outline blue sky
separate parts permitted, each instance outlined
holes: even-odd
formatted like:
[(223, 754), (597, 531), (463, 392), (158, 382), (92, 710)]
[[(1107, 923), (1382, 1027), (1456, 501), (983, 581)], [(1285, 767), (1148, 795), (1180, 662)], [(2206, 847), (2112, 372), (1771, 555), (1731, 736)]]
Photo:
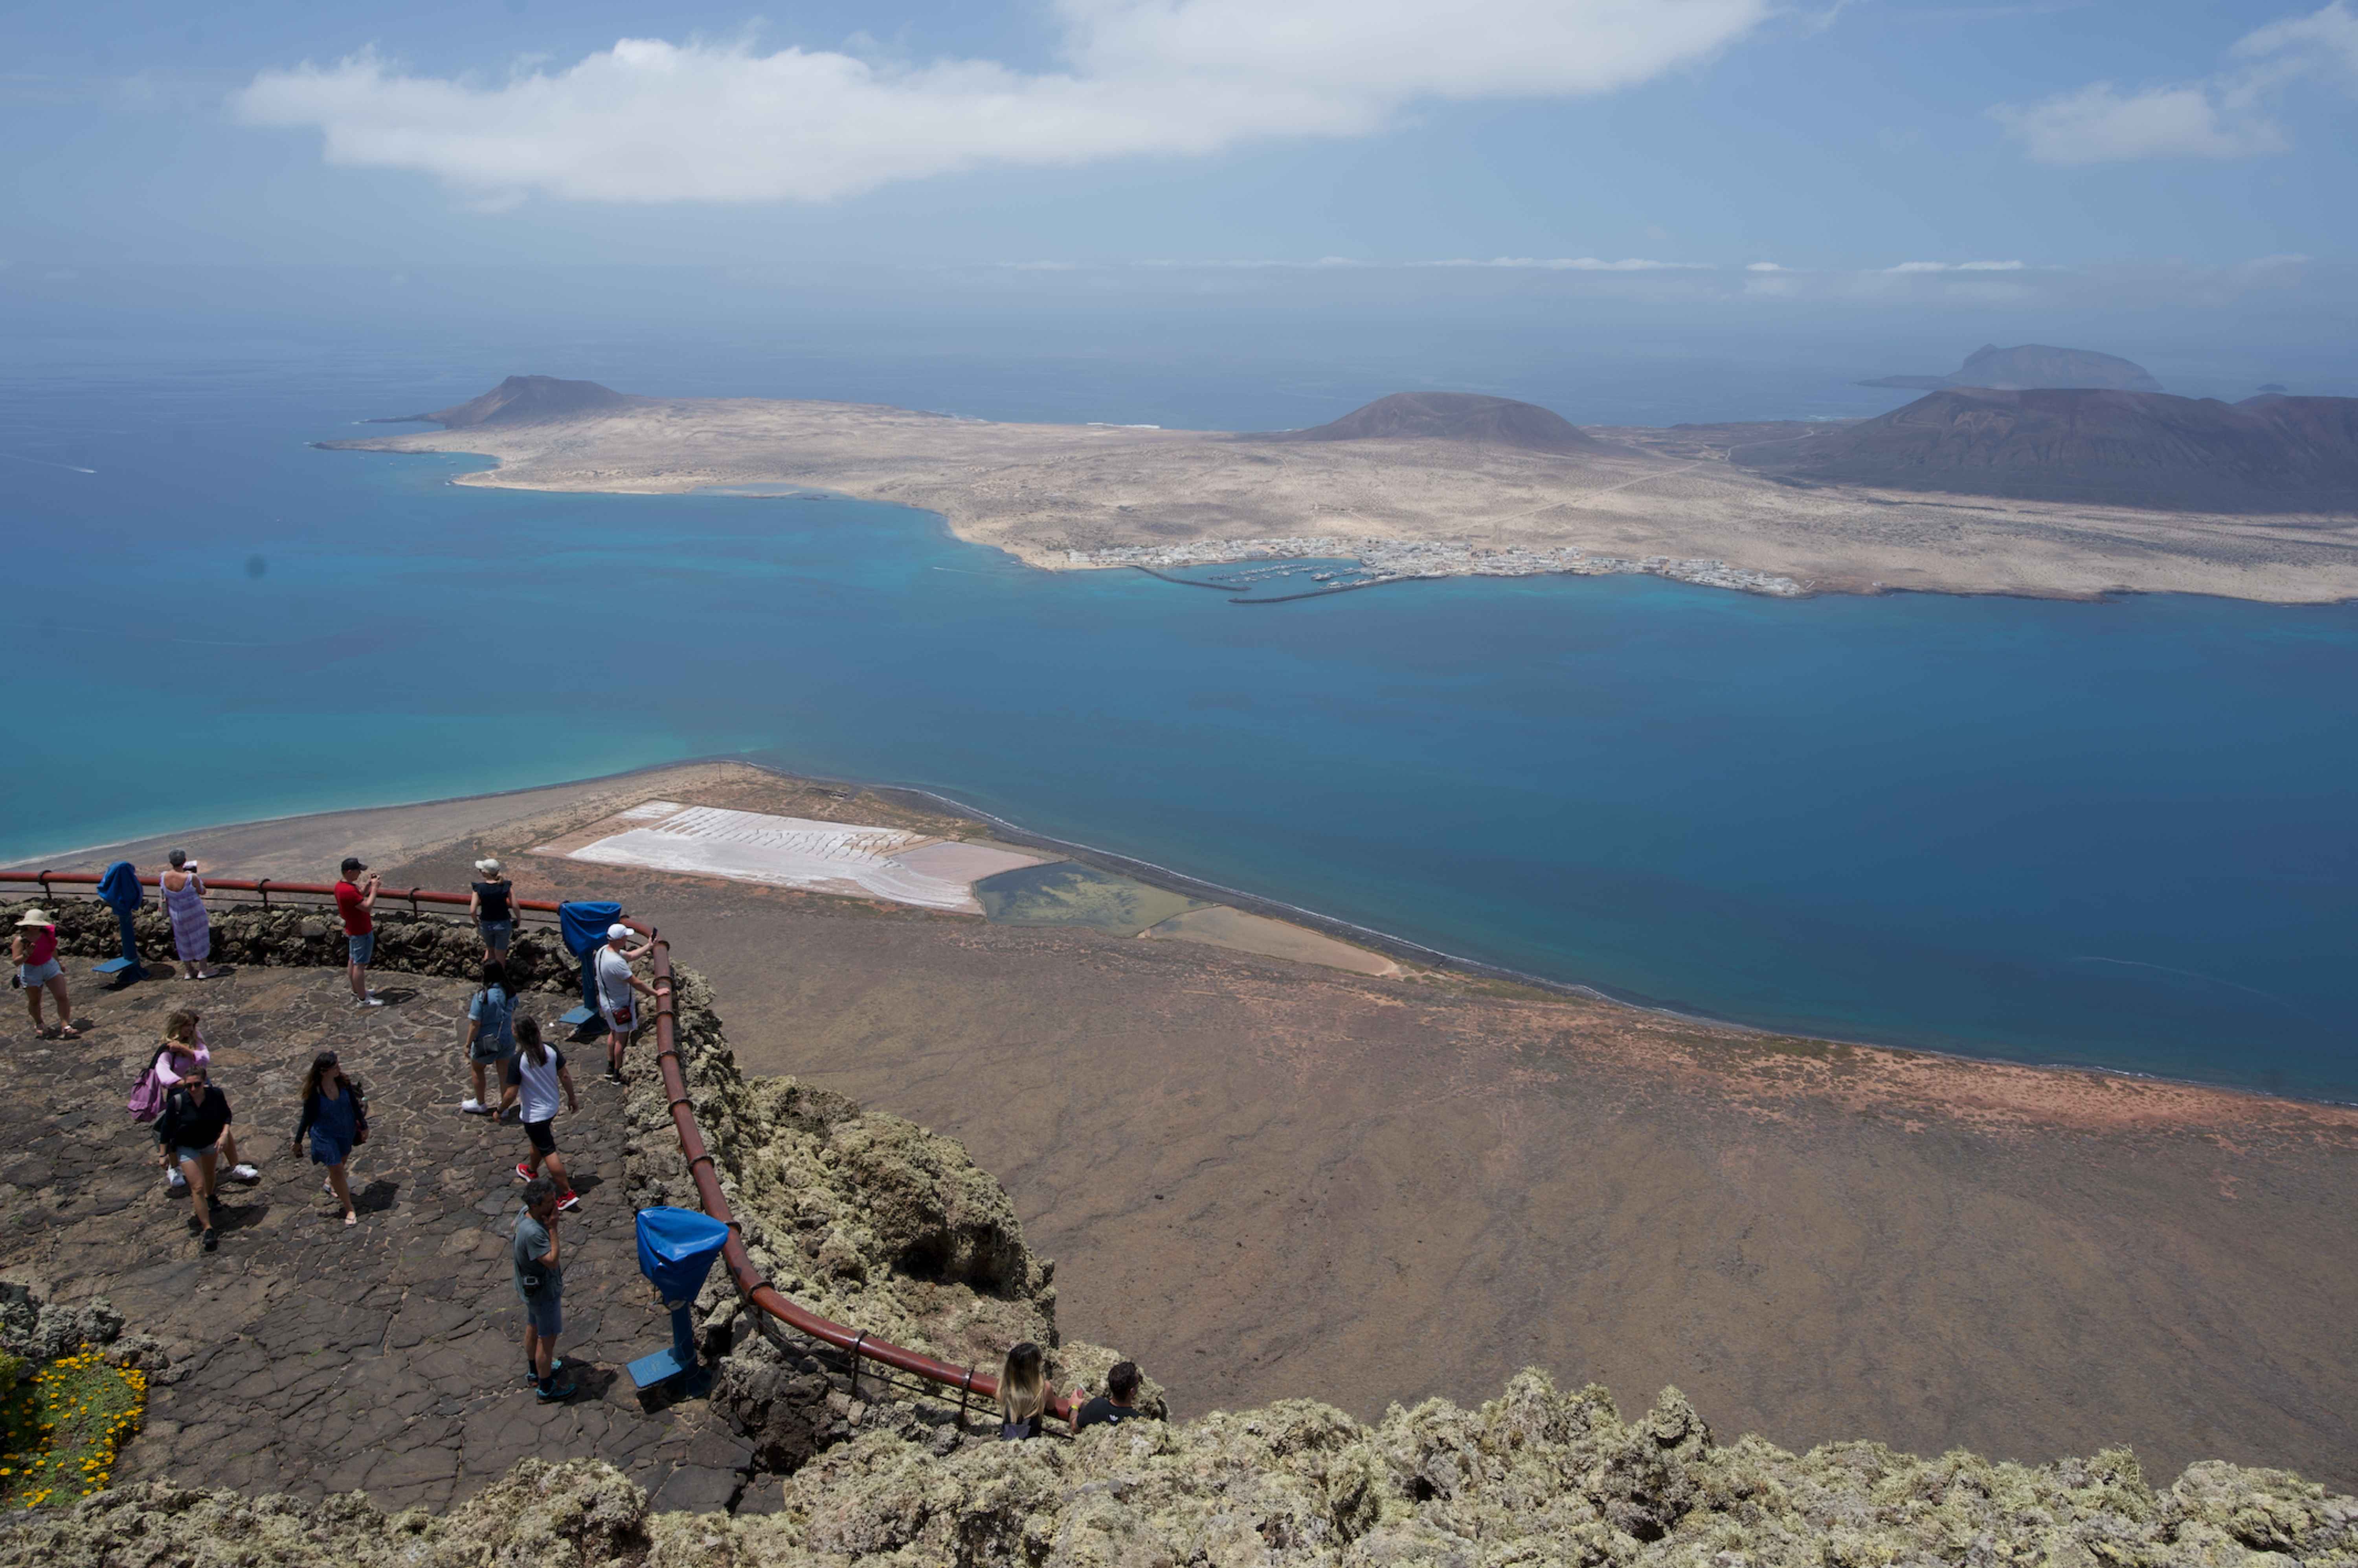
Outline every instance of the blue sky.
[(1399, 290), (1482, 291), (1510, 276), (1606, 297), (1985, 301), (2344, 297), (2358, 227), (2358, 10), (2335, 5), (2107, 0), (2071, 5), (1861, 0), (1787, 8), (1762, 0), (1073, 0), (1011, 5), (822, 2), (773, 10), (520, 0), (367, 7), (261, 3), (211, 11), (98, 0), (18, 10), (1, 33), (0, 124), (16, 151), (0, 254), (12, 266), (329, 263), (399, 266), (665, 263), (758, 269), (819, 284), (892, 271), (1023, 290), (1240, 287), (1224, 275), (1387, 269)]

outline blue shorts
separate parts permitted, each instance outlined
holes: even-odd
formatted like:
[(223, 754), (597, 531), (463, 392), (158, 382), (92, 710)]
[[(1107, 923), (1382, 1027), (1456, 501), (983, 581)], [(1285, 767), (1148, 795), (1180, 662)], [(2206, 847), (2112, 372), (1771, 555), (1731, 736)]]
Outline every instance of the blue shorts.
[(367, 966), (373, 959), (376, 933), (371, 932), (359, 935), (348, 935), (348, 959), (351, 964)]
[(486, 921), (478, 922), (486, 946), (495, 953), (505, 954), (511, 946), (514, 926), (514, 921)]
[(218, 1144), (196, 1148), (177, 1145), (174, 1150), (177, 1161), (184, 1163), (200, 1162), (204, 1156), (217, 1153)]
[(519, 1286), (518, 1293), (524, 1303), (527, 1323), (534, 1332), (544, 1337), (554, 1338), (560, 1333), (562, 1325), (561, 1276), (544, 1283), (537, 1291), (526, 1294)]
[(23, 988), (29, 989), (39, 988), (62, 973), (61, 965), (57, 959), (51, 958), (38, 966), (18, 965), (18, 977)]

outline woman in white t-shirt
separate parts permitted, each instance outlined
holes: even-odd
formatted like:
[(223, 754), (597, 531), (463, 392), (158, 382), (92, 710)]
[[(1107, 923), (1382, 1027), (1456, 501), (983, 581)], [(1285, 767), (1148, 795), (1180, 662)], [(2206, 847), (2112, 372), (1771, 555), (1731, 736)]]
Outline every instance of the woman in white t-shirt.
[(565, 1110), (579, 1114), (578, 1098), (563, 1053), (544, 1044), (537, 1020), (521, 1016), (513, 1022), (517, 1051), (506, 1059), (503, 1070), (505, 1082), (516, 1089), (521, 1118), (530, 1145), (526, 1159), (514, 1167), (519, 1181), (530, 1182), (539, 1175), (543, 1164), (559, 1189), (557, 1209), (571, 1210), (580, 1202), (557, 1148), (552, 1123), (558, 1110), (561, 1088)]

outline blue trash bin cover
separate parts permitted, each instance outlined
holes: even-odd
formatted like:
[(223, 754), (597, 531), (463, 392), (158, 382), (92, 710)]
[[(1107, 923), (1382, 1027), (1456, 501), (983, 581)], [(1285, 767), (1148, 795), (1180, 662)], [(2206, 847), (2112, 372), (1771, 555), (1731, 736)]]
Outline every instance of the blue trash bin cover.
[(623, 907), (618, 903), (608, 901), (578, 901), (562, 903), (559, 907), (562, 938), (568, 950), (577, 957), (584, 957), (606, 942), (608, 928), (621, 918)]
[(635, 1217), (640, 1268), (667, 1303), (692, 1300), (701, 1289), (713, 1260), (728, 1239), (728, 1227), (698, 1211), (661, 1206), (640, 1209)]
[(132, 862), (119, 860), (108, 865), (96, 888), (97, 896), (122, 914), (142, 907), (146, 896)]

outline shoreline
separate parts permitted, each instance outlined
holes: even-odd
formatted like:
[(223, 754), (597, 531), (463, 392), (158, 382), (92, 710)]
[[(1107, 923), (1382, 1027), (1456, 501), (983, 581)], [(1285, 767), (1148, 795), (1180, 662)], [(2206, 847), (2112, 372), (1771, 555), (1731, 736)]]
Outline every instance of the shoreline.
[[(1305, 907), (1199, 878), (1168, 866), (1035, 831), (933, 788), (790, 772), (743, 758), (724, 755), (685, 758), (603, 774), (481, 793), (364, 806), (339, 807), (174, 830), (172, 834), (115, 840), (53, 853), (38, 860), (90, 860), (173, 838), (254, 830), (373, 812), (426, 811), (520, 799), (534, 795), (609, 789), (638, 778), (706, 767), (743, 768), (782, 782), (862, 792), (897, 805), (914, 803), (988, 827), (993, 838), (1020, 847), (1053, 849), (1068, 858), (1169, 891), (1302, 926), (1394, 959), (1465, 979), (1526, 989), (1548, 999), (1597, 1002), (1662, 1021), (1733, 1033), (1764, 1044), (1790, 1041), (1994, 1070), (2082, 1076), (2336, 1110), (2358, 1108), (2357, 1101), (2105, 1065), (2039, 1061), (1755, 1024), (1588, 982), (1556, 979), (1450, 952)], [(0, 869), (27, 873), (54, 868), (26, 860)]]

